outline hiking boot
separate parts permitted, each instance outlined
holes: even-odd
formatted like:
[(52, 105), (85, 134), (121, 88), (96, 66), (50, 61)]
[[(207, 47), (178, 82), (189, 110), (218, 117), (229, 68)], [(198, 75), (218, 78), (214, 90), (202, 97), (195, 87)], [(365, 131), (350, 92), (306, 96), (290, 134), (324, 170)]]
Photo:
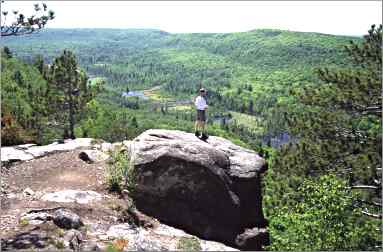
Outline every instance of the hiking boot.
[(200, 135), (198, 131), (196, 131), (195, 134), (196, 137), (199, 137)]
[(203, 140), (207, 140), (208, 139), (208, 135), (204, 133), (202, 133), (201, 139)]

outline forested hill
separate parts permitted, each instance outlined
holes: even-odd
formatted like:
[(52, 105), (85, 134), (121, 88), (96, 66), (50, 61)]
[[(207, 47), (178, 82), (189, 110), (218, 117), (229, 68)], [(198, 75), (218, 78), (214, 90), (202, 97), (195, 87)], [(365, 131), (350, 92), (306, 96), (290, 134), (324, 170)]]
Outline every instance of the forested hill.
[[(267, 62), (272, 63), (268, 66), (279, 66), (281, 58), (294, 55), (299, 58), (311, 55), (313, 57), (335, 52), (345, 41), (357, 39), (356, 37), (339, 36), (315, 33), (296, 32), (267, 29), (259, 29), (247, 32), (229, 33), (202, 33), (172, 34), (161, 30), (145, 29), (48, 29), (27, 37), (2, 37), (4, 44), (14, 47), (23, 56), (28, 55), (32, 52), (47, 52), (47, 57), (51, 56), (55, 49), (72, 48), (81, 59), (86, 59), (85, 54), (91, 50), (100, 49), (95, 56), (95, 61), (102, 61), (115, 59), (138, 50), (149, 49), (167, 49), (188, 50), (205, 49), (208, 53), (226, 56), (244, 63)], [(272, 56), (277, 58), (266, 60)], [(116, 55), (116, 51), (123, 54)], [(109, 57), (104, 58), (108, 53)]]
[[(108, 78), (108, 83), (115, 87), (135, 89), (141, 89), (164, 84), (164, 89), (176, 96), (184, 94), (194, 94), (196, 88), (201, 82), (212, 91), (216, 91), (229, 98), (230, 104), (225, 105), (230, 109), (239, 110), (243, 104), (235, 98), (240, 98), (247, 103), (253, 98), (263, 104), (257, 104), (260, 112), (264, 110), (264, 98), (269, 99), (274, 96), (284, 94), (288, 87), (292, 85), (302, 85), (313, 80), (313, 68), (335, 64), (343, 64), (344, 55), (341, 51), (343, 46), (350, 40), (360, 40), (355, 37), (338, 36), (313, 33), (307, 33), (265, 29), (259, 29), (247, 32), (216, 34), (209, 33), (173, 34), (158, 30), (125, 29), (48, 29), (38, 34), (26, 37), (3, 38), (3, 44), (9, 47), (18, 56), (31, 61), (36, 54), (41, 54), (48, 63), (64, 49), (72, 49), (79, 60), (80, 65), (92, 76), (102, 76)], [(241, 88), (246, 86), (253, 91), (235, 94), (237, 87)]]

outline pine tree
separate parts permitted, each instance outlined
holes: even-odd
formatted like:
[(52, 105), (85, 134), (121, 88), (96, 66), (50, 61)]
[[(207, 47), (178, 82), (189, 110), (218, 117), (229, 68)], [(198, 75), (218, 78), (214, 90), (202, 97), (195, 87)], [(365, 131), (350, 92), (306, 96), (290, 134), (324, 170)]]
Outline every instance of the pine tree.
[(55, 59), (50, 70), (51, 95), (53, 111), (52, 111), (56, 119), (57, 120), (62, 122), (64, 126), (64, 138), (75, 138), (74, 132), (74, 128), (76, 121), (76, 117), (93, 95), (91, 91), (88, 87), (88, 78), (84, 72), (79, 69), (75, 56), (70, 50), (64, 50), (62, 55)]
[(310, 176), (315, 177), (331, 173), (335, 174), (348, 181), (348, 187), (355, 189), (365, 189), (355, 200), (355, 206), (363, 206), (363, 214), (370, 217), (381, 219), (382, 215), (381, 189), (381, 156), (382, 148), (381, 121), (382, 105), (381, 101), (382, 69), (382, 24), (377, 28), (373, 25), (361, 44), (350, 43), (345, 49), (349, 56), (350, 62), (349, 66), (342, 68), (329, 68), (319, 69), (317, 73), (322, 82), (318, 86), (309, 87), (297, 93), (300, 104), (295, 111), (286, 114), (291, 134), (297, 137), (298, 142), (285, 147), (280, 151), (279, 156), (273, 164), (275, 172), (274, 176), (289, 177), (288, 186), (295, 190), (300, 184), (304, 177)]
[(252, 115), (254, 112), (254, 104), (253, 100), (251, 100), (249, 101), (248, 110), (247, 109), (248, 113)]
[(39, 55), (35, 56), (33, 64), (39, 71), (43, 76), (45, 66), (44, 64), (44, 60), (42, 55)]
[(11, 59), (13, 55), (12, 54), (11, 50), (6, 46), (4, 46), (2, 51), (4, 51), (1, 53), (4, 53), (5, 57), (9, 59), (10, 57)]

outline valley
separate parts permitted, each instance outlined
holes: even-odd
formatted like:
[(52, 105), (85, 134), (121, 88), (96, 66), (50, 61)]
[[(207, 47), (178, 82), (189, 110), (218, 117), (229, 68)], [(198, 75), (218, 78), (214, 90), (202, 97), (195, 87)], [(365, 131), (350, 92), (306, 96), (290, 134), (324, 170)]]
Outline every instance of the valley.
[[(49, 228), (63, 233), (55, 235), (48, 247), (81, 247), (79, 242), (70, 245), (65, 237), (69, 236), (71, 242), (87, 237), (85, 245), (94, 248), (125, 250), (236, 250), (303, 251), (360, 251), (381, 249), (382, 205), (381, 195), (382, 107), (382, 26), (373, 25), (364, 36), (341, 36), (318, 33), (270, 29), (256, 29), (245, 32), (221, 33), (174, 33), (153, 29), (56, 29), (46, 28), (28, 35), (2, 37), (1, 70), (1, 133), (2, 155), (7, 156), (0, 171), (7, 177), (1, 186), (7, 216), (0, 216), (18, 231), (32, 226), (22, 224), (21, 213), (35, 223), (37, 218), (45, 218)], [(93, 218), (82, 229), (62, 231), (49, 221), (60, 217), (61, 211), (30, 216), (32, 210), (22, 213), (22, 206), (43, 207), (39, 197), (46, 193), (74, 188), (84, 190), (89, 188), (111, 200), (101, 200), (102, 205), (87, 205), (89, 209), (106, 218), (101, 229), (92, 216), (68, 205), (66, 210), (77, 211), (82, 219)], [(196, 108), (193, 101), (202, 87), (207, 90), (207, 139), (195, 137)], [(66, 144), (84, 140), (92, 142), (84, 149), (65, 149)], [(109, 157), (91, 165), (83, 151)], [(30, 195), (22, 195), (28, 186), (39, 193), (28, 206)], [(13, 249), (19, 244), (11, 237), (6, 237), (5, 249)], [(20, 245), (31, 246), (28, 234)], [(60, 153), (50, 152), (52, 146), (60, 149)], [(120, 148), (104, 150), (102, 145)], [(153, 224), (152, 217), (160, 219), (160, 223)], [(38, 178), (34, 170), (44, 175)], [(0, 227), (4, 235), (7, 227)], [(44, 232), (41, 241), (47, 238)]]
[[(239, 130), (254, 132), (250, 137), (243, 135), (238, 140), (250, 143), (253, 147), (262, 143), (261, 139), (267, 136), (274, 137), (287, 131), (287, 126), (275, 109), (281, 106), (285, 107), (296, 104), (293, 96), (289, 95), (290, 91), (316, 84), (318, 80), (315, 74), (315, 69), (331, 64), (338, 65), (346, 64), (341, 47), (350, 40), (358, 42), (360, 38), (311, 33), (306, 33), (265, 29), (259, 29), (247, 32), (223, 34), (173, 34), (158, 30), (126, 29), (47, 29), (37, 34), (21, 38), (4, 38), (4, 45), (9, 46), (17, 57), (32, 64), (37, 55), (41, 55), (46, 64), (51, 64), (55, 56), (64, 49), (71, 49), (75, 53), (80, 65), (93, 80), (105, 82), (106, 89), (97, 99), (102, 102), (106, 100), (113, 110), (121, 110), (121, 104), (130, 108), (135, 108), (134, 114), (150, 114), (150, 110), (161, 112), (171, 126), (173, 120), (183, 119), (183, 129), (192, 129), (194, 110), (188, 105), (196, 94), (196, 90), (202, 86), (208, 89), (209, 113), (210, 122), (220, 122), (212, 127), (211, 134), (223, 135), (214, 128), (231, 128), (225, 124), (230, 122), (233, 129), (238, 125), (244, 128)], [(217, 120), (231, 111), (236, 115), (234, 120)], [(137, 91), (137, 94), (123, 95), (130, 92)]]

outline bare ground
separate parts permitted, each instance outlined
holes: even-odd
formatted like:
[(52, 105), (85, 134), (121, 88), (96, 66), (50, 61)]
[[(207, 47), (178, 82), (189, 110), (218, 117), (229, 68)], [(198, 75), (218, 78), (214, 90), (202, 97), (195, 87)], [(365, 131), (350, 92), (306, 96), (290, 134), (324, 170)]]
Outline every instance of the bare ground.
[[(105, 181), (105, 170), (106, 166), (105, 162), (101, 162), (89, 164), (78, 158), (80, 150), (69, 151), (53, 154), (26, 162), (18, 163), (6, 168), (2, 166), (1, 173), (2, 184), (5, 188), (1, 196), (1, 207), (0, 232), (1, 238), (6, 238), (21, 232), (24, 228), (19, 224), (20, 215), (29, 210), (39, 208), (44, 208), (65, 207), (72, 210), (80, 216), (84, 223), (104, 223), (113, 224), (117, 222), (118, 214), (116, 210), (125, 204), (124, 200), (119, 195), (109, 193)], [(40, 200), (40, 197), (46, 193), (59, 191), (68, 189), (79, 190), (90, 190), (95, 191), (105, 196), (102, 200), (90, 204), (64, 203), (49, 202)], [(30, 196), (24, 194), (23, 191), (27, 188), (33, 189), (34, 194)]]

